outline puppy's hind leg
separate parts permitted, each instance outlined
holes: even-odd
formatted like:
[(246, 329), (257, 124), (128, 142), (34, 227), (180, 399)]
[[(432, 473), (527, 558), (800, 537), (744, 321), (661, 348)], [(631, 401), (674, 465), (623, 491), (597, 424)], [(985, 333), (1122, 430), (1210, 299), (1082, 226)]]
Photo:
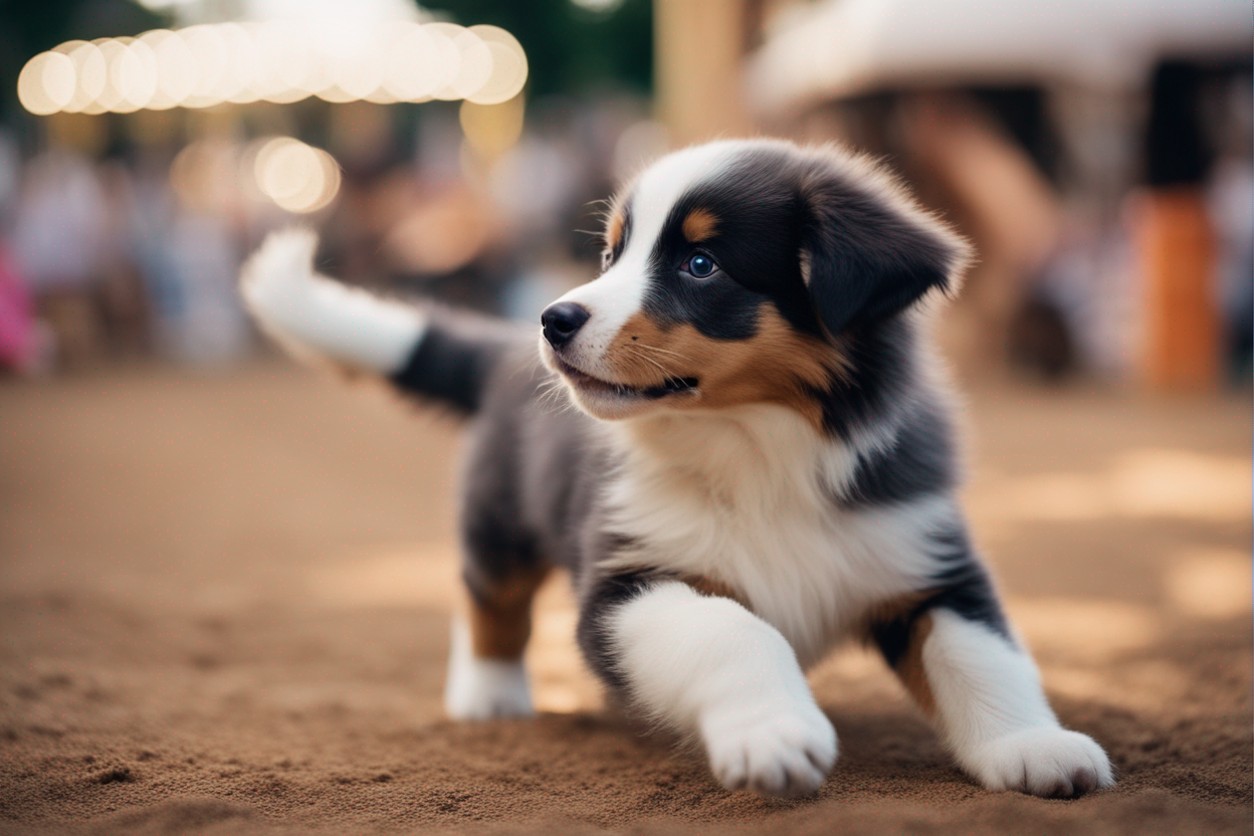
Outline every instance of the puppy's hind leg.
[(529, 683), (523, 658), (530, 635), (532, 602), (547, 573), (545, 568), (514, 568), (506, 572), (486, 576), (478, 566), (470, 563), (465, 574), (469, 602), (464, 615), (454, 617), (449, 664), (445, 693), (445, 710), (451, 718), (463, 720), (481, 720), (505, 717), (530, 716), (533, 712)]

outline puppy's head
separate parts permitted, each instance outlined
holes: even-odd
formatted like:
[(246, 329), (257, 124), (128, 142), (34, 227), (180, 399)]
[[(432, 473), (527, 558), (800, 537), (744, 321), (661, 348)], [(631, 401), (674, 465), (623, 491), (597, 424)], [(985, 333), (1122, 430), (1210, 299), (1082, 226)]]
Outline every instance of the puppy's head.
[(932, 289), (950, 289), (968, 255), (965, 243), (915, 204), (893, 181), (867, 161), (832, 148), (804, 149), (780, 141), (732, 141), (694, 147), (668, 155), (645, 170), (614, 202), (606, 224), (602, 276), (556, 300), (542, 315), (541, 353), (547, 365), (562, 377), (580, 408), (599, 419), (629, 418), (660, 410), (711, 409), (764, 401), (788, 405), (820, 424), (818, 396), (850, 371), (850, 334), (900, 314)]

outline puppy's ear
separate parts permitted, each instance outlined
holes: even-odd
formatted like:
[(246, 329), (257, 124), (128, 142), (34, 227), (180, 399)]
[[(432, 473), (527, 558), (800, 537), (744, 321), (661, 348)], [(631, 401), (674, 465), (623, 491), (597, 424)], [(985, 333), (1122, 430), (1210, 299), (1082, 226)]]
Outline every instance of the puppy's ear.
[(919, 206), (889, 177), (861, 159), (841, 157), (816, 161), (802, 183), (802, 199), (807, 216), (802, 248), (802, 272), (819, 319), (828, 332), (835, 336), (852, 326), (888, 318), (904, 310), (935, 287), (946, 293), (955, 290), (970, 257), (970, 245)]

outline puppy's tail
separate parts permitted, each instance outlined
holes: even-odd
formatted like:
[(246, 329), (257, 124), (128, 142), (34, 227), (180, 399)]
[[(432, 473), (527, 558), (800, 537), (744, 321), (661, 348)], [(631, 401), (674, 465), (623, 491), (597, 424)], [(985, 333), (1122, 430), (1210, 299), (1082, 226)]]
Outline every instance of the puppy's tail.
[(241, 270), (240, 288), (247, 306), (263, 330), (297, 358), (316, 364), (326, 362), (352, 372), (373, 374), (387, 379), (399, 390), (435, 400), (467, 415), (476, 412), (488, 377), (516, 333), (506, 323), (472, 318), (459, 313), (382, 298), (317, 274), (312, 264), (318, 236), (306, 229), (291, 229), (271, 234)]

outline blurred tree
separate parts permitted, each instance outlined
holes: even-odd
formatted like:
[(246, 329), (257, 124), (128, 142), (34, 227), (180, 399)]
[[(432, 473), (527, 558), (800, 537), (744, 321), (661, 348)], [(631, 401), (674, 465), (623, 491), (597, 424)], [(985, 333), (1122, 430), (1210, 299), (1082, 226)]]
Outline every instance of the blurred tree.
[(562, 0), (430, 0), (421, 4), (434, 12), (446, 12), (462, 25), (491, 24), (504, 28), (517, 37), (527, 54), (530, 67), (528, 88), (533, 96), (559, 93), (576, 95), (596, 93), (607, 88), (625, 88), (642, 93), (651, 93), (653, 60), (652, 3), (648, 0), (625, 0), (621, 3)]

